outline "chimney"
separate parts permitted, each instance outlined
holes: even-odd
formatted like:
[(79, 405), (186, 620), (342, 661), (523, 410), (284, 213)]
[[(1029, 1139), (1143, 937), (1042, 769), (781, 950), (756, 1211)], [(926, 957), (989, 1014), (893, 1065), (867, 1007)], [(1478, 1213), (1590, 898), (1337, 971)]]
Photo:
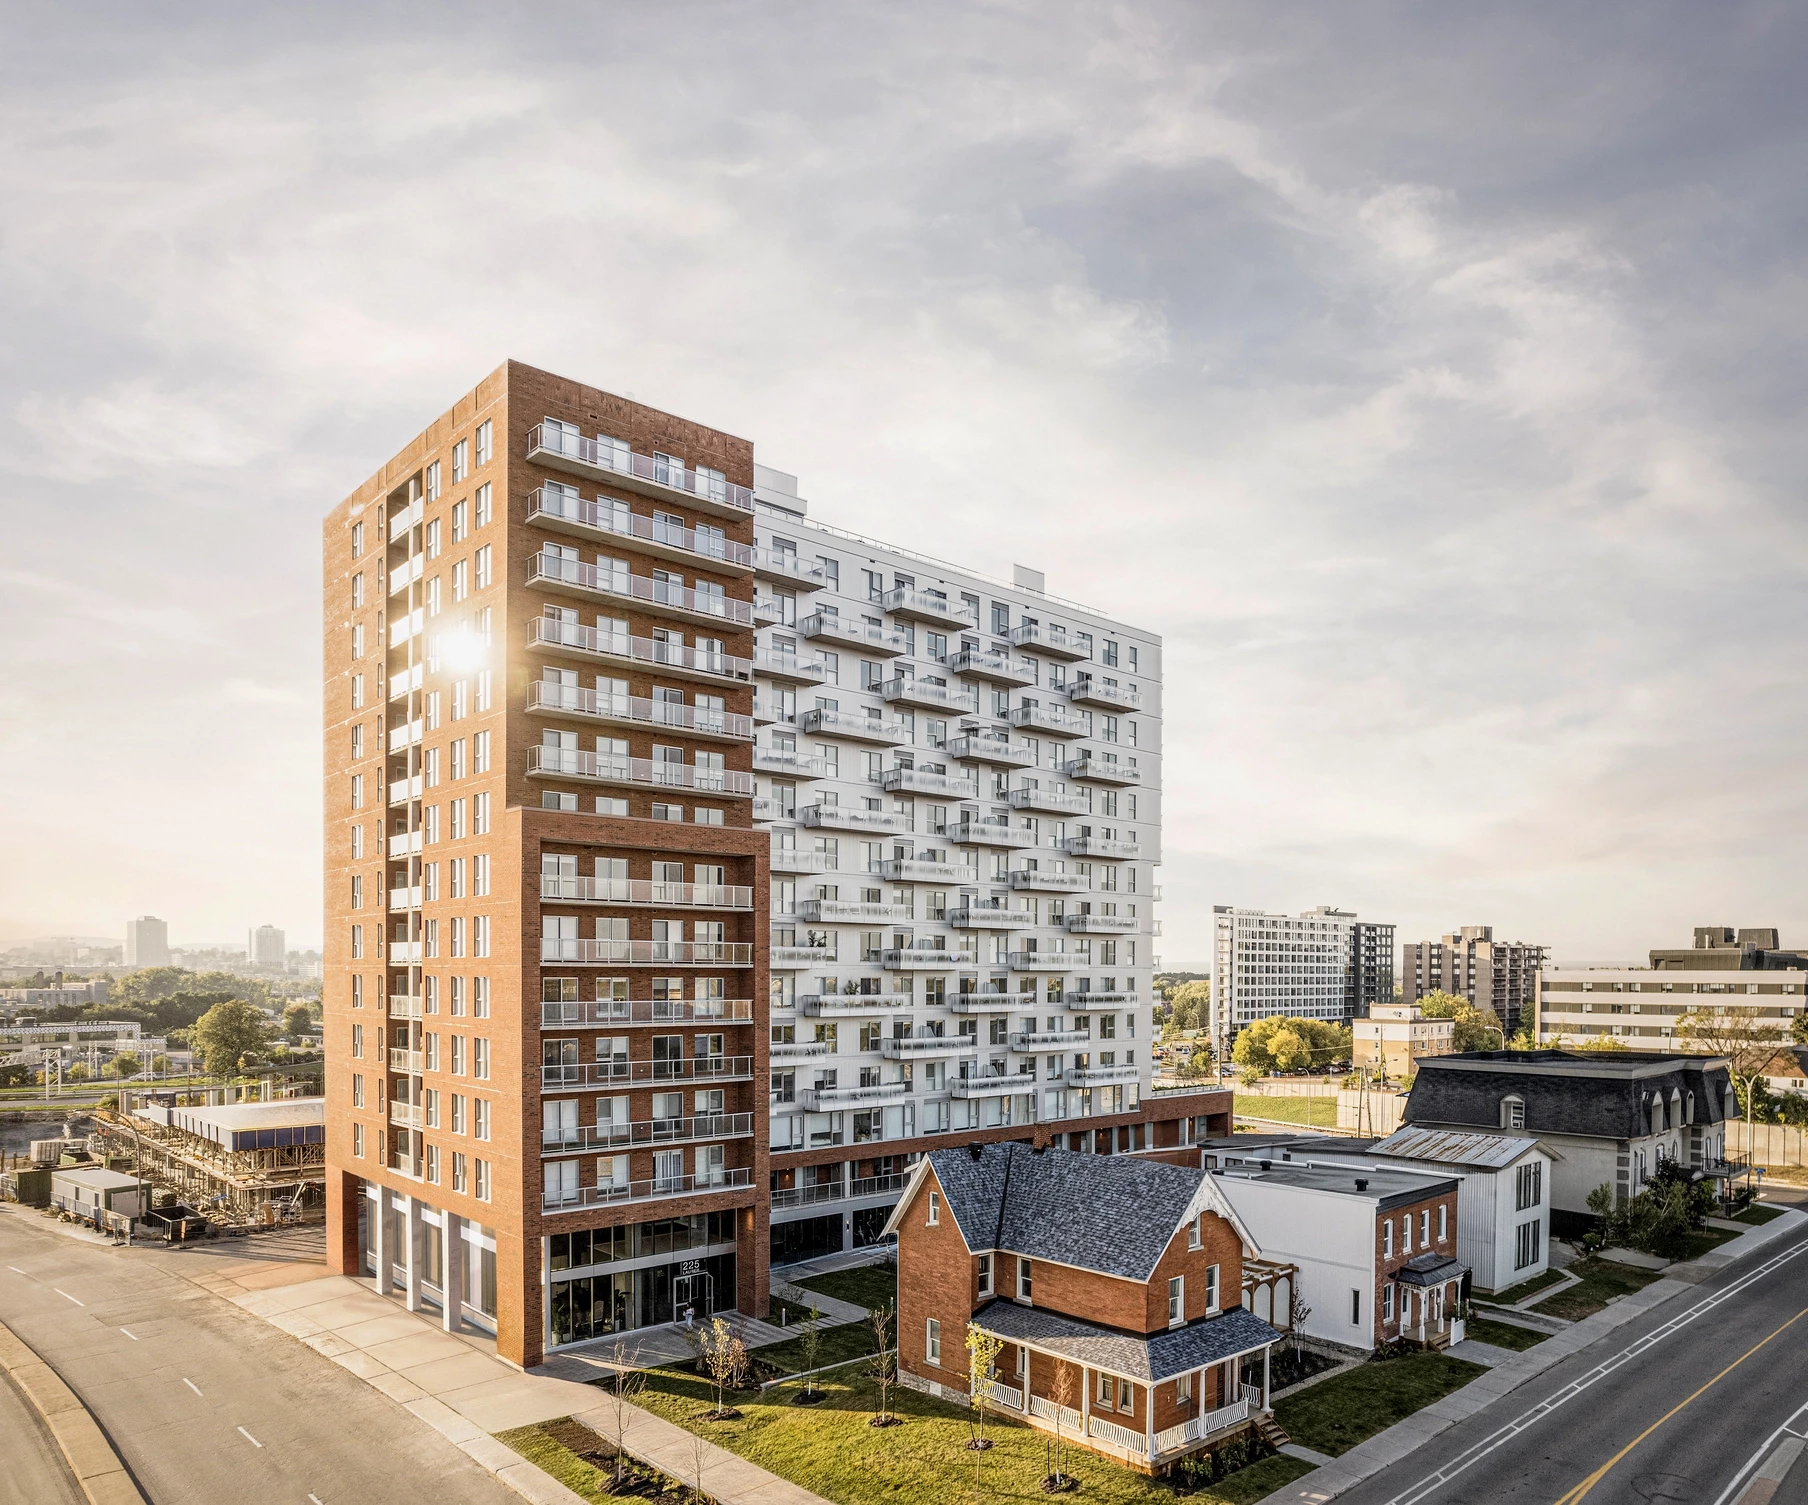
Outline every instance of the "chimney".
[(1362, 1192), (1366, 1191), (1369, 1185), (1367, 1178), (1355, 1178), (1355, 1186), (1357, 1191)]

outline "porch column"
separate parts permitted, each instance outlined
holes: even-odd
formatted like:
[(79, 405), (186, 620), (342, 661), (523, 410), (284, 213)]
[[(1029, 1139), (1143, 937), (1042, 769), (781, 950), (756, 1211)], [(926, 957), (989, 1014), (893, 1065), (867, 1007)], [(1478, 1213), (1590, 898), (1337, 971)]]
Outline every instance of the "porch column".
[(1270, 1368), (1271, 1346), (1264, 1346), (1263, 1353), (1262, 1410), (1266, 1412), (1270, 1409)]
[(405, 1199), (405, 1231), (404, 1242), (407, 1254), (407, 1273), (405, 1289), (405, 1303), (408, 1310), (415, 1313), (421, 1310), (422, 1237), (423, 1225), (421, 1217), (422, 1205), (420, 1199), (411, 1195)]
[(1155, 1430), (1154, 1426), (1155, 1402), (1155, 1385), (1152, 1383), (1145, 1388), (1145, 1458), (1152, 1466), (1155, 1456)]
[(442, 1324), (445, 1332), (457, 1334), (462, 1330), (462, 1307), (465, 1265), (462, 1217), (442, 1209)]
[(1081, 1416), (1082, 1420), (1081, 1431), (1083, 1439), (1089, 1437), (1090, 1399), (1094, 1382), (1091, 1377), (1091, 1371), (1081, 1365)]
[(388, 1235), (389, 1227), (390, 1191), (380, 1184), (375, 1184), (377, 1196), (373, 1204), (374, 1212), (367, 1209), (367, 1216), (372, 1218), (372, 1245), (376, 1268), (372, 1287), (379, 1296), (388, 1296), (392, 1289), (391, 1270), (393, 1255)]

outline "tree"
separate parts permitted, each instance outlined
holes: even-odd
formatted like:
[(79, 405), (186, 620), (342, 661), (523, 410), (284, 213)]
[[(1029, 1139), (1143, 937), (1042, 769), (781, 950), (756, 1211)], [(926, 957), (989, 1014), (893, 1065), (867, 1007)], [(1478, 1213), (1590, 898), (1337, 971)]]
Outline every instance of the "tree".
[(800, 1320), (798, 1340), (806, 1378), (806, 1396), (814, 1398), (814, 1375), (820, 1350), (822, 1315), (819, 1309), (812, 1303), (806, 1317)]
[(140, 1069), (140, 1063), (137, 1056), (125, 1053), (117, 1054), (109, 1067), (116, 1078), (125, 1079), (137, 1075)]
[(1688, 1047), (1727, 1060), (1736, 1086), (1742, 1084), (1745, 1113), (1748, 1181), (1752, 1162), (1751, 1131), (1754, 1090), (1788, 1038), (1788, 1030), (1782, 1023), (1764, 1019), (1752, 1010), (1724, 1006), (1690, 1011), (1680, 1018), (1676, 1031)]
[(896, 1377), (896, 1358), (892, 1342), (894, 1315), (891, 1306), (880, 1304), (869, 1311), (869, 1323), (873, 1331), (876, 1351), (872, 1374), (879, 1391), (880, 1410), (872, 1425), (887, 1426), (893, 1424), (888, 1405), (889, 1390)]
[(1164, 1038), (1187, 1031), (1204, 1029), (1208, 1022), (1211, 986), (1209, 981), (1200, 980), (1183, 983), (1169, 990), (1166, 1000), (1166, 1018), (1163, 1028)]
[(154, 1075), (168, 1075), (172, 1069), (172, 1064), (170, 1058), (164, 1054), (155, 1055), (150, 1066)]
[(1302, 1066), (1326, 1067), (1351, 1057), (1353, 1046), (1351, 1029), (1324, 1021), (1276, 1015), (1253, 1021), (1239, 1033), (1231, 1057), (1237, 1065), (1260, 1074)]
[(990, 1387), (997, 1358), (1003, 1347), (1003, 1341), (970, 1321), (966, 1331), (966, 1345), (969, 1355), (969, 1375), (972, 1409), (971, 1434), (968, 1446), (975, 1451), (975, 1499), (980, 1497), (982, 1452), (991, 1445), (984, 1434), (990, 1399)]
[(264, 1046), (268, 1033), (268, 1021), (261, 1011), (242, 999), (229, 999), (210, 1008), (193, 1027), (192, 1036), (196, 1047), (202, 1054), (209, 1075), (228, 1076), (239, 1070), (240, 1062)]
[(297, 1001), (289, 1004), (283, 1011), (283, 1030), (292, 1041), (298, 1041), (312, 1026), (312, 1014), (306, 1003)]
[(628, 1418), (633, 1411), (635, 1398), (644, 1386), (646, 1373), (639, 1368), (639, 1348), (629, 1349), (625, 1342), (619, 1340), (611, 1351), (610, 1364), (614, 1371), (614, 1382), (609, 1391), (609, 1424), (615, 1453), (613, 1493), (620, 1494), (622, 1490), (625, 1453), (625, 1434)]
[(1454, 1020), (1453, 1048), (1458, 1054), (1505, 1047), (1505, 1035), (1499, 1020), (1491, 1009), (1478, 1008), (1462, 996), (1440, 991), (1435, 991), (1420, 998), (1417, 1004), (1423, 1017)]
[(741, 1339), (733, 1333), (725, 1319), (717, 1315), (701, 1332), (700, 1340), (704, 1362), (715, 1388), (716, 1406), (709, 1420), (727, 1420), (741, 1414), (725, 1406), (724, 1391), (731, 1385), (736, 1385), (744, 1379), (747, 1365), (747, 1351)]
[(1314, 1309), (1306, 1303), (1300, 1290), (1297, 1271), (1290, 1281), (1290, 1298), (1289, 1323), (1294, 1355), (1296, 1362), (1300, 1357), (1301, 1335), (1305, 1323)]
[(1054, 1408), (1054, 1440), (1055, 1452), (1053, 1476), (1053, 1486), (1057, 1489), (1065, 1488), (1068, 1482), (1065, 1473), (1065, 1439), (1062, 1429), (1064, 1416), (1071, 1407), (1074, 1397), (1075, 1379), (1072, 1365), (1065, 1359), (1058, 1359), (1056, 1365), (1052, 1397)]

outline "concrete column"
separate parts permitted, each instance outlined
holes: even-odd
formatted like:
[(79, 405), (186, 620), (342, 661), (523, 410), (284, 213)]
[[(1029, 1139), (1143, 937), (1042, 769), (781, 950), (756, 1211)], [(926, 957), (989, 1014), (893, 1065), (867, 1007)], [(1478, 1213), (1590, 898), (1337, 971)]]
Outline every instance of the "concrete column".
[(375, 1220), (372, 1231), (372, 1242), (376, 1268), (373, 1285), (377, 1295), (388, 1296), (392, 1291), (391, 1270), (395, 1251), (390, 1247), (389, 1230), (390, 1192), (379, 1184), (377, 1188), (378, 1196), (375, 1206)]
[(463, 1233), (464, 1219), (442, 1209), (442, 1324), (445, 1331), (456, 1334), (462, 1330), (462, 1306), (464, 1290), (465, 1263)]
[(405, 1226), (404, 1245), (407, 1255), (407, 1273), (405, 1291), (406, 1308), (412, 1312), (420, 1312), (422, 1305), (421, 1287), (423, 1231), (424, 1227), (421, 1216), (423, 1203), (412, 1195), (405, 1199)]

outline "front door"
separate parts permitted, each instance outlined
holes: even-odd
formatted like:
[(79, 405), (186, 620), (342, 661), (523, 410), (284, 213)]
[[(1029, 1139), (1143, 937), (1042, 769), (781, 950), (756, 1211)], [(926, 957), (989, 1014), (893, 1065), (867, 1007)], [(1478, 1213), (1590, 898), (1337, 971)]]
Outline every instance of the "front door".
[(697, 1270), (678, 1275), (673, 1281), (674, 1312), (678, 1320), (682, 1322), (687, 1308), (694, 1311), (696, 1322), (705, 1321), (714, 1314), (713, 1279), (708, 1272)]

